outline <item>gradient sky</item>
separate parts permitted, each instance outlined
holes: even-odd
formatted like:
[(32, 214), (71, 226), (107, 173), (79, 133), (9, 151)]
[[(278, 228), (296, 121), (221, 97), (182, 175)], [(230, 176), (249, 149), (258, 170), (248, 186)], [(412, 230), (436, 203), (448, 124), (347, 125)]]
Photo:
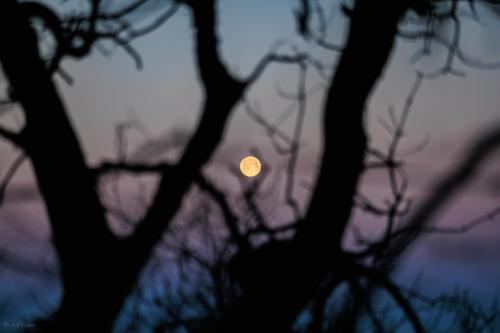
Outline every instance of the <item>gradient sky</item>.
[[(159, 30), (133, 43), (144, 59), (144, 70), (137, 71), (131, 59), (121, 50), (115, 50), (110, 58), (95, 52), (85, 61), (64, 61), (64, 67), (76, 80), (71, 87), (58, 79), (58, 85), (90, 163), (114, 156), (114, 128), (117, 123), (132, 118), (140, 119), (146, 129), (143, 133), (130, 133), (130, 153), (146, 141), (151, 145), (175, 129), (189, 131), (195, 125), (200, 107), (201, 93), (193, 64), (191, 23), (186, 11), (181, 10)], [(424, 82), (416, 97), (407, 127), (408, 137), (402, 147), (411, 147), (427, 137), (431, 140), (422, 153), (408, 158), (408, 171), (416, 198), (425, 194), (430, 185), (460, 158), (468, 140), (492, 124), (500, 121), (500, 70), (485, 71), (466, 69), (467, 78), (447, 76)], [(297, 7), (297, 0), (263, 0), (245, 1), (221, 0), (219, 5), (221, 48), (225, 60), (233, 72), (246, 76), (277, 39), (284, 38), (311, 52), (329, 67), (335, 62), (336, 55), (313, 48), (295, 37), (293, 9)], [(430, 261), (441, 262), (440, 267), (446, 262), (457, 269), (457, 281), (472, 287), (482, 284), (483, 292), (500, 286), (492, 277), (500, 277), (500, 271), (493, 269), (495, 262), (492, 246), (495, 234), (484, 227), (471, 236), (456, 238), (446, 243), (427, 242), (416, 252), (417, 264), (407, 271), (413, 274)], [(415, 78), (415, 70), (433, 68), (441, 64), (446, 53), (437, 49), (433, 56), (413, 66), (408, 61), (420, 45), (399, 41), (385, 75), (370, 100), (367, 119), (370, 136), (379, 146), (387, 143), (387, 136), (376, 120), (387, 115), (388, 105), (393, 104), (399, 112)], [(227, 163), (238, 164), (240, 159), (252, 147), (257, 146), (276, 171), (284, 161), (274, 154), (262, 129), (250, 120), (242, 108), (238, 108), (230, 122), (225, 141), (211, 162), (210, 171), (218, 180), (224, 182)], [(499, 196), (491, 187), (491, 178), (499, 179), (500, 175), (490, 162), (480, 178), (442, 216), (443, 223), (452, 225), (474, 217), (495, 206)], [(30, 165), (25, 165), (15, 179), (7, 202), (0, 210), (0, 219), (18, 219), (20, 224), (47, 239), (48, 232), (43, 211), (39, 204), (16, 200), (30, 197), (25, 185), (32, 183)], [(276, 85), (291, 91), (296, 85), (297, 72), (295, 68), (278, 65), (271, 67), (249, 93), (249, 101), (258, 102), (262, 113), (269, 119), (276, 119), (290, 103), (276, 96)], [(320, 139), (321, 93), (309, 99), (303, 139), (304, 145), (300, 156), (298, 182), (310, 182), (314, 177)], [(482, 59), (500, 59), (500, 45), (497, 40), (500, 25), (496, 24), (494, 15), (482, 10), (482, 27), (471, 21), (464, 26), (463, 42), (467, 51)], [(346, 23), (336, 9), (329, 15), (334, 20), (328, 32), (331, 40), (342, 42)], [(363, 188), (379, 198), (384, 198), (385, 179), (375, 175), (367, 177)], [(9, 162), (15, 155), (8, 145), (0, 142), (0, 175), (4, 172)], [(0, 121), (10, 125), (19, 124), (19, 114), (14, 112), (0, 117)], [(469, 270), (462, 262), (475, 261), (481, 258), (483, 277), (478, 277), (476, 265)], [(0, 225), (3, 240), (16, 237), (10, 226)], [(465, 243), (476, 254), (472, 259), (459, 255)], [(428, 270), (428, 279), (439, 279), (442, 269)], [(310, 73), (309, 87), (322, 83), (317, 75)], [(54, 0), (47, 3), (60, 4)], [(304, 199), (304, 190), (299, 195)], [(290, 128), (291, 121), (284, 128)], [(351, 79), (356, 80), (356, 72)]]

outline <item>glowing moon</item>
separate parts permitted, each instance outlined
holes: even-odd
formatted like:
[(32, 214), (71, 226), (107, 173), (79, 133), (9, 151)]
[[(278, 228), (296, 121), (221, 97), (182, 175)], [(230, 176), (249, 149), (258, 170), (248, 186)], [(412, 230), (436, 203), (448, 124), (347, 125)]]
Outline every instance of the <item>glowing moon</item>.
[(261, 162), (256, 157), (252, 156), (247, 156), (241, 160), (240, 165), (240, 170), (243, 175), (247, 177), (254, 177), (258, 175), (260, 173), (261, 169)]

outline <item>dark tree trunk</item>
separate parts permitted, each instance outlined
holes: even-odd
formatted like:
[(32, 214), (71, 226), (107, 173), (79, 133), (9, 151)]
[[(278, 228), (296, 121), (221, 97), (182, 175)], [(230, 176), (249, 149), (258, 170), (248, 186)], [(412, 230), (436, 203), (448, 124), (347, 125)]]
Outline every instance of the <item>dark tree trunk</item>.
[(406, 9), (403, 1), (397, 0), (381, 3), (371, 0), (357, 0), (353, 9), (347, 42), (336, 68), (326, 98), (323, 123), (324, 144), (320, 170), (306, 217), (301, 222), (294, 241), (268, 244), (249, 256), (242, 256), (236, 270), (245, 297), (220, 324), (218, 332), (289, 332), (298, 313), (314, 296), (322, 282), (333, 274), (339, 276), (348, 275), (349, 263), (343, 261), (340, 249), (345, 228), (349, 221), (354, 197), (363, 166), (366, 143), (363, 119), (366, 104), (388, 61), (396, 38), (397, 24)]
[(213, 0), (201, 1), (185, 1), (192, 11), (196, 34), (196, 55), (200, 77), (205, 93), (205, 99), (199, 124), (180, 161), (168, 174), (163, 174), (154, 202), (132, 235), (124, 240), (117, 239), (108, 228), (103, 207), (96, 192), (94, 175), (87, 166), (79, 143), (60, 97), (49, 73), (39, 55), (37, 37), (16, 0), (0, 1), (0, 61), (11, 86), (24, 111), (27, 122), (22, 134), (23, 147), (31, 160), (40, 191), (44, 199), (60, 264), (63, 287), (63, 299), (53, 319), (38, 328), (52, 332), (110, 332), (124, 301), (134, 287), (143, 267), (181, 203), (182, 199), (203, 165), (207, 162), (222, 139), (226, 124), (235, 105), (240, 99), (248, 83), (241, 82), (231, 76), (220, 59), (217, 45), (215, 4)]
[(380, 78), (392, 52), (397, 31), (397, 24), (405, 10), (405, 0), (386, 1), (383, 6), (377, 2), (366, 0), (357, 0), (353, 11), (348, 38), (338, 63), (328, 91), (323, 113), (323, 154), (319, 173), (306, 217), (299, 232), (299, 238), (303, 238), (310, 245), (315, 244), (320, 251), (335, 250), (340, 246), (345, 228), (349, 221), (353, 200), (360, 175), (363, 169), (364, 157), (366, 146), (366, 136), (364, 128), (364, 111), (372, 91)]
[(125, 264), (119, 242), (109, 230), (105, 217), (105, 213), (95, 189), (95, 181), (87, 166), (77, 138), (55, 86), (38, 52), (37, 36), (15, 0), (0, 1), (0, 59), (2, 66), (16, 97), (24, 110), (25, 118), (25, 126), (21, 134), (22, 147), (30, 158), (40, 191), (44, 199), (52, 231), (52, 238), (58, 255), (64, 292), (62, 302), (48, 330), (58, 332), (109, 332), (125, 297), (124, 291), (132, 288), (134, 281), (126, 278), (124, 270)]
[[(2, 0), (0, 4), (0, 61), (11, 86), (25, 113), (26, 125), (22, 134), (22, 144), (31, 160), (41, 194), (44, 198), (60, 263), (64, 294), (61, 305), (49, 330), (55, 332), (109, 332), (116, 317), (162, 233), (175, 214), (193, 179), (208, 160), (221, 140), (232, 109), (240, 99), (246, 86), (228, 73), (217, 52), (217, 39), (214, 29), (216, 21), (213, 1), (185, 1), (192, 9), (196, 30), (196, 52), (200, 76), (205, 92), (205, 100), (199, 125), (178, 165), (163, 177), (153, 204), (133, 235), (124, 241), (118, 240), (110, 231), (95, 186), (95, 182), (58, 92), (38, 53), (36, 36), (15, 0)], [(334, 257), (340, 247), (344, 230), (349, 220), (353, 197), (362, 166), (366, 140), (363, 128), (363, 111), (370, 93), (379, 78), (392, 50), (397, 22), (404, 10), (401, 0), (386, 1), (385, 7), (372, 0), (358, 0), (354, 9), (348, 41), (329, 89), (324, 112), (324, 153), (315, 191), (306, 217), (300, 227), (296, 239), (290, 242), (267, 245), (254, 254), (253, 259), (243, 260), (239, 276), (246, 298), (217, 327), (220, 332), (287, 332), (298, 311), (304, 306), (319, 284), (331, 270), (341, 271), (342, 262)]]

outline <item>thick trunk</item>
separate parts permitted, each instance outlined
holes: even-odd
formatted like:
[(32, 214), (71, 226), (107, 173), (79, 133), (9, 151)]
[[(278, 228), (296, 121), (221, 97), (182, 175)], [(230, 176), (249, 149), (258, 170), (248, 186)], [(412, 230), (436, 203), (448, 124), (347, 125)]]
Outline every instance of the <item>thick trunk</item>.
[[(127, 247), (137, 249), (137, 253), (121, 252), (121, 246), (108, 229), (104, 212), (94, 187), (94, 181), (87, 167), (77, 139), (55, 86), (38, 54), (36, 36), (14, 0), (2, 0), (0, 4), (0, 60), (11, 85), (25, 112), (26, 126), (23, 132), (26, 153), (30, 156), (51, 223), (54, 241), (61, 263), (64, 297), (51, 331), (66, 332), (108, 332), (126, 296), (133, 286), (142, 267), (167, 224), (173, 217), (194, 176), (207, 161), (220, 141), (231, 111), (243, 93), (244, 85), (230, 77), (222, 64), (216, 51), (215, 21), (212, 2), (194, 2), (197, 28), (197, 54), (201, 78), (205, 85), (206, 101), (199, 127), (189, 144), (183, 157), (171, 176), (163, 179), (154, 203)], [(259, 253), (263, 255), (247, 267), (250, 277), (242, 284), (248, 298), (231, 313), (232, 319), (221, 324), (219, 332), (255, 332), (270, 328), (275, 332), (287, 332), (296, 314), (332, 265), (330, 253), (339, 248), (344, 229), (348, 221), (353, 197), (362, 166), (365, 144), (363, 128), (363, 111), (370, 92), (380, 76), (392, 49), (397, 21), (403, 10), (399, 0), (390, 1), (383, 7), (371, 0), (358, 0), (354, 11), (348, 41), (330, 88), (325, 106), (324, 133), (324, 154), (316, 188), (305, 221), (299, 230), (297, 241), (263, 248)], [(327, 259), (319, 261), (320, 253)]]
[[(99, 272), (96, 283), (88, 281), (88, 284), (78, 286), (75, 290), (65, 290), (64, 297), (60, 305), (58, 310), (50, 320), (44, 320), (39, 323), (36, 328), (36, 332), (42, 333), (85, 332), (107, 333), (112, 332), (115, 321), (122, 308), (125, 294), (115, 289), (113, 284), (103, 279)], [(120, 277), (108, 271), (102, 274), (109, 274), (115, 278), (115, 281), (119, 281)]]
[(98, 246), (107, 242), (113, 237), (105, 221), (105, 215), (96, 192), (92, 175), (86, 165), (79, 143), (55, 86), (39, 55), (36, 35), (23, 15), (15, 1), (8, 0), (1, 3), (1, 22), (0, 37), (2, 44), (0, 58), (3, 68), (16, 97), (24, 110), (26, 124), (22, 134), (24, 147), (31, 160), (41, 194), (44, 198), (52, 226), (54, 239), (57, 248), (72, 255), (91, 239), (96, 241)]
[(118, 275), (126, 263), (115, 259), (125, 255), (119, 251), (119, 242), (112, 234), (107, 225), (104, 212), (95, 189), (95, 181), (85, 162), (84, 155), (56, 88), (38, 52), (37, 36), (15, 0), (0, 1), (0, 62), (12, 88), (24, 111), (25, 117), (25, 127), (22, 132), (22, 141), (24, 150), (30, 158), (40, 191), (43, 197), (51, 225), (53, 239), (59, 258), (63, 288), (63, 299), (50, 331), (65, 332), (89, 331), (100, 332), (109, 331), (110, 326), (116, 315), (126, 294), (119, 295), (123, 290), (130, 289), (133, 284), (131, 279), (126, 280)]
[(319, 173), (306, 217), (303, 222), (298, 234), (310, 244), (314, 242), (320, 251), (335, 250), (340, 247), (345, 228), (348, 223), (352, 208), (353, 199), (363, 167), (366, 144), (366, 137), (364, 129), (364, 111), (371, 93), (382, 75), (391, 53), (396, 36), (398, 22), (405, 9), (403, 0), (388, 1), (383, 4), (368, 0), (357, 0), (352, 14), (351, 23), (347, 42), (339, 61), (328, 91), (323, 116), (323, 154)]
[(362, 170), (366, 144), (366, 136), (364, 131), (363, 116), (367, 102), (389, 59), (394, 43), (398, 21), (406, 8), (401, 0), (389, 1), (383, 5), (371, 0), (357, 0), (353, 11), (347, 43), (341, 56), (327, 94), (324, 109), (324, 149), (317, 181), (306, 216), (300, 225), (295, 239), (290, 242), (269, 244), (248, 257), (242, 258), (238, 266), (240, 280), (245, 297), (216, 329), (220, 332), (256, 332), (270, 329), (274, 332), (289, 332), (299, 310), (312, 300), (318, 287), (328, 276), (349, 274), (344, 268), (349, 266), (343, 263), (340, 250), (343, 234), (350, 217), (353, 199)]
[(179, 163), (170, 174), (162, 178), (154, 202), (131, 237), (122, 241), (115, 238), (108, 228), (104, 212), (95, 189), (93, 175), (87, 167), (79, 143), (55, 86), (38, 53), (36, 35), (15, 0), (0, 1), (0, 61), (26, 116), (26, 126), (23, 132), (25, 149), (31, 160), (40, 191), (44, 199), (52, 228), (53, 238), (61, 264), (61, 275), (64, 289), (62, 302), (52, 321), (46, 324), (46, 331), (57, 332), (108, 332), (125, 299), (135, 284), (143, 267), (181, 203), (183, 197), (201, 168), (210, 158), (213, 152), (222, 139), (225, 127), (232, 110), (241, 97), (246, 85), (233, 78), (227, 71), (219, 57), (215, 30), (216, 20), (214, 1), (190, 2), (196, 28), (196, 52), (200, 77), (206, 96), (199, 125)]

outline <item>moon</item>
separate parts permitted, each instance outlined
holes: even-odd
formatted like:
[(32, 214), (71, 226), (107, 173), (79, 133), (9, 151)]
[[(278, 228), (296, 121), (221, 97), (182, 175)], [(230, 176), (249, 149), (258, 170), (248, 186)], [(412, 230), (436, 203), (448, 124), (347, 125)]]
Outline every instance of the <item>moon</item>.
[(259, 159), (254, 156), (246, 156), (241, 160), (240, 165), (240, 170), (243, 175), (247, 177), (254, 177), (258, 175), (261, 171), (261, 163)]

